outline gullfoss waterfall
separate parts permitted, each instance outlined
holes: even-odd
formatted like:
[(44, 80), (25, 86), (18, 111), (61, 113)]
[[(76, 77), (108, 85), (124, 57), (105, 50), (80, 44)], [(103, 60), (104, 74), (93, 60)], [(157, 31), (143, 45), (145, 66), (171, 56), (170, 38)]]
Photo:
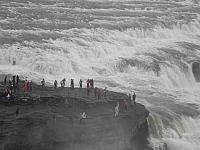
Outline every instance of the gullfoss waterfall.
[[(199, 19), (200, 7), (197, 1), (186, 1), (182, 0), (169, 2), (164, 0), (152, 1), (82, 1), (42, 0), (41, 2), (33, 1), (27, 2), (14, 0), (10, 3), (2, 0), (0, 5), (1, 9), (0, 32), (0, 72), (3, 74), (19, 74), (32, 80), (38, 83), (44, 77), (51, 85), (55, 79), (60, 80), (65, 77), (67, 79), (74, 78), (78, 87), (78, 79), (94, 78), (96, 86), (122, 92), (129, 93), (134, 90), (137, 94), (137, 101), (145, 105), (150, 112), (150, 116), (148, 120), (150, 136), (149, 139), (150, 144), (153, 149), (183, 150), (200, 150), (200, 99), (200, 31), (200, 17)], [(16, 61), (16, 65), (11, 65), (14, 58)]]

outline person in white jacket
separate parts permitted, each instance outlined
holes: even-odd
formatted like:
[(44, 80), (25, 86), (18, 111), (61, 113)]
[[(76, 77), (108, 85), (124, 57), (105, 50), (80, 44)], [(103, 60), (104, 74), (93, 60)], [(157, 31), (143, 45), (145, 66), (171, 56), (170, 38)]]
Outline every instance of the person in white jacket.
[(82, 113), (80, 113), (80, 125), (82, 122), (82, 120), (87, 118), (87, 114), (84, 112)]
[(114, 117), (117, 117), (119, 114), (119, 103), (118, 101), (114, 109)]

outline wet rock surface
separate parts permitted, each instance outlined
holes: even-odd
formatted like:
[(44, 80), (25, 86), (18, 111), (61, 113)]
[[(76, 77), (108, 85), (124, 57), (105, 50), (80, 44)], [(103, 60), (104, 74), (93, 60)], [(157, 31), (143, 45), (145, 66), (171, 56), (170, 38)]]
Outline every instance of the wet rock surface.
[[(0, 111), (1, 130), (0, 139), (1, 150), (67, 150), (65, 149), (74, 150), (82, 149), (80, 150), (113, 150), (136, 149), (140, 150), (145, 149), (147, 143), (148, 129), (146, 119), (148, 116), (148, 112), (143, 105), (137, 103), (134, 105), (129, 104), (128, 111), (123, 110), (120, 105), (120, 112), (118, 117), (114, 117), (114, 106), (117, 101), (121, 102), (123, 100), (129, 98), (125, 94), (108, 91), (106, 97), (102, 97), (98, 100), (91, 91), (90, 97), (86, 95), (86, 89), (81, 89), (77, 88), (73, 89), (67, 88), (61, 88), (55, 89), (52, 87), (47, 87), (43, 88), (34, 84), (32, 92), (29, 92), (24, 95), (22, 92), (18, 92), (14, 97), (12, 101), (8, 102), (3, 98), (1, 98)], [(86, 112), (87, 118), (80, 123), (80, 112)], [(19, 109), (19, 116), (15, 117), (15, 112), (18, 107)]]

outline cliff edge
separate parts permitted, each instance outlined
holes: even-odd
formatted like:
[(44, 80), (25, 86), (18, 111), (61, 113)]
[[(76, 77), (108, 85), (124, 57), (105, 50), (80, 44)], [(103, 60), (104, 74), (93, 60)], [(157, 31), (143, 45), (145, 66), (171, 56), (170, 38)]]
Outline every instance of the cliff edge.
[[(33, 83), (33, 88), (31, 92), (26, 93), (18, 92), (14, 95), (13, 99), (8, 101), (6, 98), (0, 98), (0, 120), (1, 124), (0, 135), (0, 148), (4, 150), (80, 150), (127, 150), (131, 149), (138, 150), (142, 150), (146, 148), (148, 132), (147, 119), (149, 113), (144, 106), (138, 103), (132, 105), (129, 103), (127, 111), (120, 109), (119, 116), (114, 118), (114, 108), (116, 101), (120, 102), (129, 97), (124, 94), (111, 91), (107, 91), (107, 95), (97, 100), (92, 89), (89, 96), (87, 96), (86, 89), (74, 88), (76, 89), (66, 88), (59, 88), (55, 89), (52, 87), (42, 87)], [(80, 123), (80, 113), (86, 112), (87, 118)], [(19, 110), (19, 114), (16, 118), (15, 114), (17, 107)], [(1, 85), (1, 92), (5, 88)]]

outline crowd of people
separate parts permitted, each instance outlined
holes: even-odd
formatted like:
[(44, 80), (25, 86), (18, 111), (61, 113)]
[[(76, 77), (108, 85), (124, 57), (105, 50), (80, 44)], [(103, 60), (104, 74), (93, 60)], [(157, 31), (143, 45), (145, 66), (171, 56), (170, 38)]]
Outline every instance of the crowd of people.
[(14, 75), (13, 77), (8, 80), (6, 75), (4, 78), (4, 84), (5, 90), (3, 94), (5, 98), (6, 97), (7, 99), (11, 99), (13, 95), (13, 93), (16, 93), (19, 89), (19, 76), (18, 75), (16, 76)]
[(32, 86), (33, 84), (31, 80), (29, 80), (25, 79), (22, 83), (21, 85), (19, 75), (13, 75), (11, 79), (10, 77), (9, 81), (8, 78), (7, 80), (8, 76), (5, 76), (4, 79), (4, 86), (5, 90), (3, 96), (10, 100), (13, 96), (14, 94), (18, 94), (20, 90), (21, 91), (25, 94), (28, 92), (31, 92), (33, 88)]
[[(92, 79), (87, 79), (86, 84), (87, 96), (90, 96), (91, 92), (94, 92), (94, 95), (98, 100), (101, 99), (102, 96), (105, 97), (107, 96), (107, 89), (106, 87), (103, 89), (95, 87), (94, 86), (94, 80)], [(128, 111), (128, 106), (129, 104), (127, 100), (123, 100), (122, 102), (117, 102), (114, 108), (114, 117), (117, 117), (119, 114), (120, 109), (125, 112)], [(132, 105), (135, 104), (136, 95), (135, 92), (131, 92), (133, 93), (129, 93), (129, 99)], [(87, 116), (85, 112), (81, 112), (83, 113), (80, 113), (80, 124), (84, 118), (85, 120)], [(66, 83), (66, 79), (64, 77), (64, 79), (60, 81), (60, 83), (61, 87), (65, 87)], [(74, 79), (71, 79), (70, 86), (70, 88), (74, 89)], [(83, 82), (81, 78), (79, 81), (79, 88), (83, 88)], [(58, 83), (56, 79), (54, 82), (54, 88), (56, 89), (58, 87)], [(45, 83), (44, 79), (41, 81), (42, 85), (43, 87)]]
[[(11, 79), (7, 80), (7, 76), (5, 76), (4, 80), (4, 84), (5, 90), (4, 95), (7, 99), (11, 99), (13, 93), (17, 93), (20, 89), (20, 81), (18, 74), (17, 76), (13, 75)], [(129, 105), (131, 104), (131, 105), (135, 104), (136, 95), (135, 92), (132, 92), (128, 95), (129, 97), (130, 104), (129, 104), (128, 100), (124, 99), (123, 101), (117, 101), (114, 108), (114, 117), (118, 117), (119, 116), (119, 112), (127, 112), (128, 110)], [(94, 86), (94, 80), (92, 79), (87, 79), (86, 84), (87, 96), (90, 96), (92, 93), (93, 91), (93, 94), (98, 100), (102, 98), (100, 97), (106, 97), (107, 95), (107, 89), (106, 87), (103, 89), (95, 87)], [(28, 81), (26, 78), (25, 80), (21, 82), (22, 83), (22, 87), (21, 88), (23, 93), (31, 92), (33, 88), (32, 81)], [(81, 114), (80, 112), (80, 122), (81, 124), (83, 120), (87, 118), (87, 116), (86, 112), (82, 112)], [(66, 80), (65, 78), (60, 81), (60, 87), (64, 88), (66, 85)], [(74, 79), (71, 79), (70, 86), (71, 90), (75, 88), (74, 83)], [(80, 89), (83, 88), (83, 82), (81, 78), (79, 81), (79, 87)], [(55, 89), (59, 88), (58, 87), (58, 83), (56, 79), (53, 84)], [(45, 87), (45, 79), (43, 78), (41, 82), (41, 86), (44, 87)], [(19, 109), (17, 109), (16, 112), (16, 117), (17, 117), (19, 113)]]
[[(19, 85), (20, 79), (18, 75), (17, 76), (14, 75), (8, 80), (6, 75), (4, 79), (5, 94), (4, 92), (6, 98), (10, 99), (12, 97), (12, 93), (18, 93), (16, 92), (20, 91), (20, 83)], [(94, 95), (98, 100), (102, 98), (100, 97), (106, 97), (107, 95), (107, 88), (105, 87), (104, 89), (96, 87), (94, 87), (94, 80), (92, 79), (87, 79), (86, 84), (86, 90), (87, 96)], [(24, 79), (26, 80), (22, 81), (22, 86), (21, 88), (23, 93), (31, 92), (33, 89), (33, 84), (31, 80)], [(133, 92), (129, 94), (129, 100), (131, 100), (131, 103), (134, 104), (135, 104), (136, 94)], [(61, 87), (65, 87), (66, 85), (66, 80), (65, 78), (60, 81), (60, 85)], [(70, 86), (70, 88), (74, 89), (75, 87), (74, 83), (74, 79), (71, 79)], [(83, 88), (83, 82), (81, 78), (79, 81), (79, 88)], [(54, 82), (54, 87), (55, 89), (58, 88), (58, 83), (56, 79)], [(43, 78), (41, 82), (41, 86), (44, 87), (45, 87), (45, 79)]]
[[(88, 96), (90, 96), (91, 92), (94, 92), (95, 97), (98, 97), (96, 98), (101, 99), (102, 95), (103, 96), (105, 97), (107, 94), (107, 89), (106, 87), (103, 89), (95, 87), (94, 86), (94, 80), (92, 79), (88, 79), (86, 82), (87, 97)], [(64, 88), (66, 85), (66, 80), (65, 78), (61, 80), (60, 83), (60, 87)], [(71, 79), (70, 86), (71, 89), (74, 89), (75, 87), (74, 83), (74, 79)], [(59, 88), (58, 87), (58, 81), (56, 80), (55, 79), (53, 84), (55, 89)], [(81, 78), (79, 81), (79, 88), (83, 88), (83, 82)], [(44, 87), (45, 87), (45, 79), (43, 78), (41, 82), (41, 86)]]
[[(87, 89), (92, 88), (94, 88), (94, 80), (92, 79), (88, 79), (86, 85)], [(61, 87), (65, 87), (66, 85), (66, 79), (65, 78), (60, 81), (60, 85)], [(70, 84), (70, 86), (72, 89), (75, 88), (74, 81), (74, 79), (71, 79)], [(79, 88), (83, 88), (83, 82), (81, 78), (79, 81)], [(54, 85), (55, 90), (57, 87), (58, 89), (58, 82), (59, 81), (55, 80), (53, 85)], [(44, 78), (41, 82), (42, 86), (45, 86), (45, 81)]]

